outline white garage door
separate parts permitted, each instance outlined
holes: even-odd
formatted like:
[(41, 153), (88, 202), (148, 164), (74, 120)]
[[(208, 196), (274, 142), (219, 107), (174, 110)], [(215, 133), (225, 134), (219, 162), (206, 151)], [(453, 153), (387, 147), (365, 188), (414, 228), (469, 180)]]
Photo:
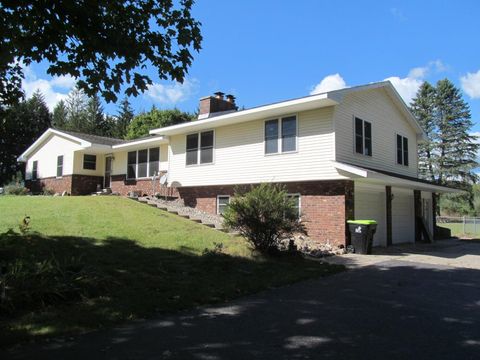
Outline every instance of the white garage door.
[(355, 219), (362, 220), (376, 220), (378, 224), (377, 226), (377, 230), (374, 236), (374, 246), (386, 246), (386, 209), (385, 188), (384, 186), (370, 185), (355, 182), (354, 205)]
[(394, 197), (392, 201), (392, 244), (415, 242), (415, 231), (414, 208), (414, 199), (413, 190), (403, 190), (405, 189), (392, 188), (392, 193)]

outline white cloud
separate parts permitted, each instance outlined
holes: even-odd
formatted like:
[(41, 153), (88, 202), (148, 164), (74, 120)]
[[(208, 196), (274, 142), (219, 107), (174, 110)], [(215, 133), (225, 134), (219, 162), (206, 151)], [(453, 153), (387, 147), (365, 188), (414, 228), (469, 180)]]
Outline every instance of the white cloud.
[(443, 72), (447, 70), (447, 66), (443, 64), (441, 60), (436, 60), (434, 61), (430, 61), (426, 66), (420, 67), (416, 67), (411, 69), (406, 77), (402, 78), (395, 76), (384, 79), (386, 81), (390, 81), (402, 97), (407, 104), (409, 104), (416, 94), (418, 90), (428, 75), (433, 72), (438, 73)]
[(29, 66), (23, 66), (25, 78), (22, 82), (22, 87), (27, 98), (31, 97), (38, 89), (43, 94), (46, 104), (51, 111), (59, 101), (67, 98), (68, 93), (75, 85), (75, 78), (68, 76), (54, 76), (49, 80), (38, 78), (33, 69)]
[(310, 95), (322, 93), (335, 90), (341, 89), (347, 87), (346, 83), (339, 73), (335, 73), (337, 74), (332, 74), (325, 77), (316, 85), (311, 89)]
[(183, 83), (176, 82), (172, 84), (168, 84), (154, 83), (149, 86), (145, 94), (156, 102), (162, 105), (172, 105), (187, 100), (196, 90), (198, 86), (198, 80), (194, 79), (186, 79)]
[(480, 98), (480, 70), (479, 70), (475, 73), (468, 73), (460, 78), (461, 84), (463, 90), (470, 98), (475, 99)]

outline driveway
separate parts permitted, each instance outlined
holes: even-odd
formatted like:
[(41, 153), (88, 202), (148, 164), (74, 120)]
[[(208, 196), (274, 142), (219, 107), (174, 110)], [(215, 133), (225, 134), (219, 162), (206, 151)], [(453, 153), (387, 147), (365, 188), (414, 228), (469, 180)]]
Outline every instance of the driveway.
[(1, 359), (11, 358), (20, 359), (233, 359), (314, 359), (325, 358), (358, 359), (477, 359), (480, 349), (480, 269), (473, 263), (480, 261), (480, 242), (443, 242), (435, 246), (393, 248), (370, 257), (351, 256), (338, 258), (356, 269), (325, 278), (312, 280), (246, 297), (222, 306), (207, 307), (171, 316), (131, 324), (117, 329), (87, 334), (72, 341), (53, 341), (39, 345), (28, 345), (0, 355)]

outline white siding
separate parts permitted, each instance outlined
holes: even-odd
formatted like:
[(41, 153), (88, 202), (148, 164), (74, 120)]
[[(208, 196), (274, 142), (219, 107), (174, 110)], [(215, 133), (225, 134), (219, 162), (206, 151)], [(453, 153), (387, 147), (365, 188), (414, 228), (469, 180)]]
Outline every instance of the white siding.
[(52, 135), (40, 146), (37, 149), (34, 153), (30, 155), (26, 164), (26, 179), (31, 179), (32, 165), (34, 161), (38, 161), (37, 177), (40, 178), (55, 177), (57, 174), (57, 157), (63, 154), (63, 175), (71, 175), (73, 172), (73, 157), (74, 151), (81, 149), (80, 145), (67, 139), (57, 135)]
[(336, 171), (330, 162), (334, 159), (334, 136), (332, 123), (333, 107), (329, 107), (297, 114), (298, 122), (298, 152), (286, 154), (265, 155), (264, 148), (264, 121), (269, 119), (263, 119), (232, 125), (215, 128), (214, 164), (191, 166), (186, 166), (185, 152), (186, 148), (186, 134), (178, 135), (170, 137), (169, 157), (170, 161), (169, 182), (177, 182), (182, 186), (233, 184), (278, 181), (297, 181), (342, 178)]
[(392, 188), (393, 199), (392, 200), (392, 244), (405, 243), (413, 243), (415, 240), (415, 222), (414, 199), (413, 190), (409, 189)]
[[(415, 177), (417, 176), (417, 143), (415, 130), (411, 126), (384, 89), (376, 89), (347, 94), (341, 103), (335, 109), (334, 120), (336, 135), (336, 157), (337, 161), (356, 165), (369, 167)], [(354, 120), (355, 116), (372, 123), (372, 142), (373, 156), (366, 156), (355, 153), (354, 144)], [(409, 166), (397, 165), (396, 160), (396, 133), (407, 137), (409, 142)]]
[(148, 147), (144, 145), (142, 146), (140, 145), (134, 148), (126, 150), (117, 151), (113, 153), (114, 159), (112, 163), (112, 175), (120, 175), (127, 174), (127, 156), (128, 152), (133, 151), (140, 150), (148, 148), (160, 147), (160, 159), (159, 170), (164, 171), (168, 170), (168, 144), (163, 144), (161, 145), (149, 145)]
[(373, 220), (377, 221), (377, 229), (374, 238), (373, 246), (386, 246), (386, 240), (387, 236), (386, 231), (386, 199), (385, 186), (365, 184), (357, 182), (355, 182), (354, 197), (354, 215), (356, 220)]

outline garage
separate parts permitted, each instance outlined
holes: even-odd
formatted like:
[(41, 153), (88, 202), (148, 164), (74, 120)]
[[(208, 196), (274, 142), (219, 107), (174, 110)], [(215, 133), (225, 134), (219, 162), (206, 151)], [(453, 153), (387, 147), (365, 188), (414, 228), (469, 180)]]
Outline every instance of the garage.
[(393, 196), (392, 201), (392, 244), (407, 243), (411, 243), (415, 241), (415, 216), (414, 197), (413, 190), (409, 189), (392, 188), (392, 192)]
[(376, 233), (374, 237), (374, 246), (386, 246), (386, 209), (385, 186), (367, 184), (365, 183), (355, 182), (355, 188), (354, 197), (355, 201), (354, 208), (354, 213), (355, 219), (367, 219), (376, 220), (378, 224)]

